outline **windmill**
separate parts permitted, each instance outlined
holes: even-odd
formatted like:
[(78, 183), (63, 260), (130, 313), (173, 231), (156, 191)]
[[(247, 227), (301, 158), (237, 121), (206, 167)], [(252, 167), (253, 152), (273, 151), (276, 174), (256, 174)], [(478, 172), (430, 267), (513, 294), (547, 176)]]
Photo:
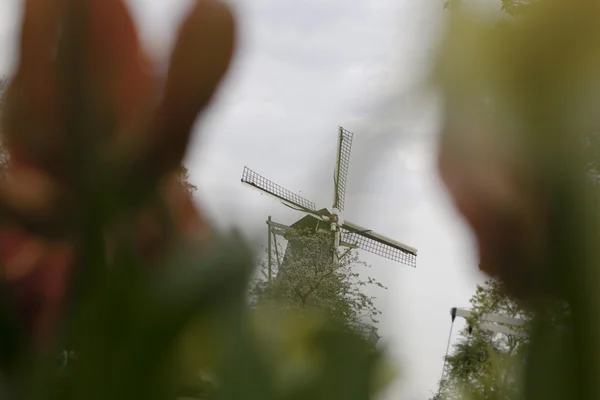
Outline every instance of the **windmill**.
[(476, 317), (478, 324), (478, 328), (485, 331), (504, 334), (520, 338), (526, 338), (527, 334), (523, 329), (525, 324), (525, 320), (498, 314), (486, 313), (488, 314), (476, 315), (472, 310), (454, 307), (450, 309), (451, 323), (446, 352), (440, 380), (440, 391), (441, 385), (446, 373), (447, 362), (452, 334), (453, 326), (456, 317), (461, 317), (468, 321), (468, 332), (470, 336), (474, 327), (471, 324), (471, 317)]
[[(497, 314), (485, 314), (478, 316), (479, 325), (479, 329), (485, 330), (497, 333), (501, 333), (514, 336), (522, 337), (526, 337), (526, 333), (521, 330), (512, 328), (522, 327), (525, 323), (524, 319), (510, 317)], [(469, 321), (470, 316), (475, 316), (473, 311), (467, 309), (452, 307), (450, 313), (453, 322), (456, 317), (461, 317)], [(469, 324), (469, 330), (473, 329)]]
[[(345, 201), (345, 195), (353, 134), (342, 127), (339, 127), (336, 162), (334, 172), (333, 204), (330, 212), (327, 208), (317, 210), (314, 203), (278, 185), (245, 166), (241, 178), (242, 183), (274, 198), (290, 208), (307, 214), (298, 221), (289, 226), (271, 221), (271, 217), (267, 219), (268, 231), (269, 280), (271, 277), (271, 242), (279, 235), (283, 236), (288, 229), (293, 228), (309, 229), (314, 232), (324, 229), (330, 230), (332, 234), (333, 254), (333, 262), (336, 263), (352, 249), (360, 249), (412, 267), (416, 267), (416, 249), (376, 233), (371, 230), (348, 221), (340, 221), (339, 214), (344, 209)], [(293, 252), (293, 246), (287, 245), (286, 255)], [(340, 255), (339, 247), (347, 247), (346, 251)], [(280, 254), (276, 254), (278, 261)]]

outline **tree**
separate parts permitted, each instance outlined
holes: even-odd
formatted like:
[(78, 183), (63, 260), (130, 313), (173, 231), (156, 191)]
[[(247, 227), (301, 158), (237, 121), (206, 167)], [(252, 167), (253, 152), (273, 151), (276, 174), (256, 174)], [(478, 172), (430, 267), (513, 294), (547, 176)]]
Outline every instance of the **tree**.
[[(510, 295), (504, 284), (496, 279), (491, 279), (478, 286), (470, 301), (473, 314), (468, 321), (468, 325), (461, 331), (459, 341), (453, 346), (453, 350), (445, 359), (445, 373), (440, 382), (438, 391), (431, 400), (447, 400), (460, 399), (467, 396), (474, 399), (508, 399), (517, 398), (521, 385), (520, 378), (527, 359), (530, 341), (524, 337), (478, 329), (480, 317), (484, 314), (491, 313), (524, 320), (525, 324), (521, 327), (510, 327), (526, 333), (530, 332), (535, 314)], [(566, 329), (571, 309), (562, 301), (549, 302), (546, 308), (549, 312), (552, 329)]]
[[(529, 11), (532, 7), (539, 0), (501, 0), (501, 10), (512, 17), (522, 15)], [(450, 10), (454, 9), (459, 6), (460, 6), (461, 0), (444, 0), (444, 8)]]
[(538, 0), (502, 0), (501, 10), (506, 13), (510, 15), (515, 16), (522, 15), (530, 10), (532, 7)]
[(180, 173), (179, 178), (180, 180), (184, 185), (188, 191), (188, 192), (191, 196), (197, 189), (197, 187), (189, 182), (190, 177), (189, 176), (189, 172), (186, 167), (182, 165), (180, 168)]
[[(386, 289), (382, 284), (370, 277), (362, 278), (357, 269), (361, 267), (368, 268), (368, 265), (360, 260), (356, 252), (350, 251), (341, 257), (338, 264), (333, 264), (331, 232), (290, 229), (286, 234), (288, 245), (282, 261), (277, 258), (273, 267), (273, 279), (269, 281), (267, 272), (268, 266), (266, 262), (261, 265), (263, 276), (256, 280), (251, 288), (251, 297), (253, 306), (274, 307), (280, 310), (296, 312), (310, 310), (322, 313), (335, 322), (355, 328), (375, 327), (381, 314), (374, 302), (375, 298), (361, 291), (368, 286)], [(284, 254), (283, 248), (278, 247), (279, 254)]]
[(445, 373), (440, 383), (438, 391), (431, 400), (445, 400), (458, 399), (467, 394), (475, 399), (500, 399), (515, 398), (520, 386), (519, 376), (526, 358), (527, 338), (501, 333), (497, 333), (478, 329), (478, 317), (485, 313), (493, 313), (526, 320), (526, 326), (522, 329), (528, 329), (528, 324), (532, 319), (533, 315), (527, 311), (512, 297), (508, 293), (502, 282), (495, 280), (488, 280), (482, 285), (478, 285), (475, 294), (470, 300), (474, 314), (469, 320), (468, 326), (461, 331), (459, 340), (453, 347), (453, 351), (445, 359)]
[[(268, 279), (268, 262), (261, 262), (259, 271), (263, 275), (251, 283), (249, 296), (251, 307), (257, 312), (254, 316), (259, 336), (265, 335), (278, 342), (273, 332), (300, 330), (309, 338), (313, 322), (321, 321), (320, 317), (324, 317), (334, 326), (347, 328), (354, 333), (359, 332), (364, 339), (365, 334), (377, 333), (376, 326), (380, 312), (374, 304), (375, 297), (363, 293), (362, 289), (367, 286), (374, 286), (385, 289), (383, 285), (372, 278), (363, 279), (356, 269), (369, 266), (362, 262), (354, 251), (346, 253), (337, 265), (332, 262), (333, 251), (330, 231), (319, 231), (291, 229), (286, 232), (287, 248), (277, 245), (277, 256), (271, 271), (272, 280)], [(203, 400), (213, 398), (215, 389), (220, 383), (204, 377), (206, 373), (213, 372), (208, 369), (201, 369), (183, 390), (183, 395)], [(284, 313), (275, 315), (268, 313), (273, 310)], [(284, 362), (298, 367), (294, 360)], [(283, 370), (290, 367), (281, 366)], [(284, 255), (281, 260), (279, 255)]]

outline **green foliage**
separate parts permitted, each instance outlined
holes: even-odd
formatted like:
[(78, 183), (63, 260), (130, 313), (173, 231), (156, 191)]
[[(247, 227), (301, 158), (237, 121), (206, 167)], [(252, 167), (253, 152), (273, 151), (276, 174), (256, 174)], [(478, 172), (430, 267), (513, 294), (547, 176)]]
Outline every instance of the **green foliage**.
[[(600, 37), (598, 26), (599, 10), (594, 2), (540, 1), (511, 22), (510, 29), (498, 30), (497, 25), (465, 13), (453, 15), (437, 72), (446, 104), (444, 140), (449, 145), (443, 150), (445, 163), (440, 169), (459, 209), (473, 230), (481, 256), (486, 259), (487, 271), (501, 278), (533, 315), (520, 396), (526, 399), (594, 399), (600, 397), (600, 388), (597, 377), (600, 370), (600, 327), (598, 266), (600, 262), (598, 247), (600, 219), (600, 198), (596, 182), (583, 178), (590, 173), (597, 178), (598, 163), (597, 114), (600, 55), (597, 45)], [(493, 120), (482, 120), (479, 101), (483, 92), (496, 100), (497, 114)]]
[[(514, 17), (518, 16), (523, 15), (529, 11), (539, 0), (501, 0), (501, 10), (507, 14)], [(465, 0), (444, 0), (444, 9), (453, 10), (457, 10)]]
[[(68, 1), (62, 6), (45, 2), (25, 2), (18, 69), (10, 87), (2, 134), (9, 139), (11, 156), (17, 154), (27, 162), (17, 170), (30, 179), (6, 187), (18, 196), (0, 204), (1, 254), (8, 247), (22, 257), (23, 245), (32, 242), (42, 247), (41, 256), (26, 260), (23, 275), (2, 274), (0, 282), (0, 398), (12, 400), (124, 399), (164, 400), (187, 396), (219, 400), (258, 399), (370, 399), (381, 390), (382, 352), (342, 324), (305, 313), (300, 318), (255, 313), (247, 305), (248, 286), (255, 268), (254, 255), (237, 234), (223, 235), (204, 225), (194, 207), (181, 214), (195, 221), (174, 233), (179, 218), (160, 218), (164, 224), (153, 225), (151, 205), (164, 210), (163, 184), (181, 163), (190, 138), (192, 124), (211, 99), (230, 62), (234, 50), (235, 22), (229, 6), (213, 1), (196, 1), (181, 25), (160, 99), (153, 98), (160, 91), (138, 43), (135, 27), (122, 1), (98, 2)], [(156, 258), (140, 257), (137, 241), (156, 230), (161, 240), (152, 243), (162, 247)], [(2, 272), (11, 271), (21, 258), (11, 255), (2, 258)], [(73, 257), (53, 259), (55, 248), (73, 250)], [(138, 232), (137, 217), (147, 212), (149, 222)], [(186, 184), (188, 171), (182, 168), (179, 177)], [(116, 224), (125, 228), (110, 230)]]
[[(100, 273), (81, 299), (57, 349), (63, 347), (76, 349), (78, 359), (69, 366), (68, 375), (57, 375), (53, 357), (46, 359), (24, 353), (12, 361), (5, 357), (5, 387), (19, 394), (19, 398), (38, 399), (129, 399), (133, 398), (160, 399), (194, 395), (198, 398), (227, 399), (291, 399), (298, 398), (333, 399), (368, 399), (375, 393), (377, 367), (381, 361), (380, 353), (372, 349), (364, 339), (332, 323), (318, 319), (298, 321), (263, 315), (260, 320), (252, 316), (245, 305), (245, 296), (248, 279), (253, 269), (252, 256), (238, 239), (214, 241), (209, 247), (179, 248), (169, 257), (163, 270), (155, 275), (139, 274), (140, 270), (126, 254), (112, 268)], [(181, 379), (191, 372), (182, 370), (182, 359), (194, 353), (196, 370), (212, 371), (216, 377), (216, 385), (204, 378), (186, 383)], [(287, 366), (296, 363), (294, 354), (305, 355), (307, 347), (313, 349), (315, 357), (309, 358), (301, 372), (281, 377)], [(190, 338), (181, 349), (182, 336)], [(4, 318), (4, 326), (11, 326)], [(17, 346), (18, 336), (12, 346)]]
[(256, 306), (282, 309), (294, 312), (309, 310), (325, 314), (331, 320), (344, 326), (368, 328), (377, 324), (381, 311), (375, 306), (375, 297), (365, 293), (364, 289), (370, 286), (385, 289), (383, 285), (371, 277), (362, 278), (359, 268), (368, 268), (368, 265), (360, 260), (356, 252), (350, 251), (344, 254), (337, 264), (333, 264), (333, 250), (331, 232), (289, 229), (286, 233), (288, 244), (286, 249), (279, 247), (277, 254), (286, 254), (281, 260), (277, 257), (271, 267), (273, 279), (269, 281), (268, 266), (265, 262), (261, 267), (262, 276), (253, 283), (251, 295)]
[(536, 2), (541, 0), (502, 0), (501, 10), (513, 16), (517, 16), (522, 15), (529, 11)]
[[(508, 294), (503, 284), (497, 280), (487, 280), (484, 285), (478, 285), (475, 293), (471, 300), (473, 315), (469, 318), (467, 327), (460, 332), (460, 337), (445, 361), (446, 370), (438, 391), (433, 399), (440, 400), (447, 400), (463, 398), (482, 399), (514, 399), (520, 391), (520, 378), (525, 363), (528, 340), (518, 336), (487, 331), (478, 328), (481, 315), (491, 313), (531, 321), (532, 315), (524, 310), (513, 297)], [(526, 325), (523, 330), (528, 330)]]

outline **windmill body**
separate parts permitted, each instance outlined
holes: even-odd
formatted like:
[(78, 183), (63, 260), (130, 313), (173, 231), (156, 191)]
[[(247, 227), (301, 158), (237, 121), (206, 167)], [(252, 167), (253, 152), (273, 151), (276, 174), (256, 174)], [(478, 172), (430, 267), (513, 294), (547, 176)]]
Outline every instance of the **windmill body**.
[(455, 307), (451, 307), (450, 313), (452, 324), (451, 324), (446, 353), (442, 370), (442, 374), (439, 381), (440, 389), (447, 372), (446, 368), (452, 335), (452, 330), (456, 317), (464, 318), (468, 324), (468, 333), (471, 334), (473, 329), (472, 318), (476, 318), (477, 324), (477, 328), (484, 331), (509, 335), (514, 337), (523, 338), (527, 338), (527, 333), (522, 329), (525, 324), (525, 320), (504, 315), (488, 313), (484, 314), (477, 314), (472, 310)]
[[(352, 249), (360, 249), (409, 266), (416, 267), (416, 249), (348, 221), (341, 221), (339, 217), (345, 205), (345, 195), (353, 134), (339, 126), (336, 161), (333, 179), (333, 203), (331, 209), (317, 209), (314, 203), (278, 185), (248, 168), (244, 167), (241, 182), (281, 202), (292, 209), (306, 213), (304, 217), (289, 226), (271, 221), (270, 216), (267, 222), (268, 226), (269, 249), (271, 249), (272, 240), (276, 241), (276, 236), (285, 236), (285, 232), (291, 228), (305, 229), (314, 232), (321, 230), (331, 231), (331, 261), (336, 264), (345, 253)], [(288, 242), (281, 266), (285, 267), (293, 255), (301, 251), (297, 242)], [(268, 250), (269, 258), (273, 257), (272, 252)], [(279, 263), (279, 254), (275, 255)], [(269, 261), (269, 267), (273, 264)]]

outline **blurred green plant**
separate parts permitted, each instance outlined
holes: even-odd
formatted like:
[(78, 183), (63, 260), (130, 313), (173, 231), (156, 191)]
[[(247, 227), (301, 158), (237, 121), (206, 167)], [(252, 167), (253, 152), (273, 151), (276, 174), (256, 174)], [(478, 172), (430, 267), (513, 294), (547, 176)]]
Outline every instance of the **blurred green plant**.
[[(484, 272), (503, 280), (510, 292), (534, 315), (524, 378), (524, 389), (517, 397), (527, 399), (595, 399), (600, 397), (600, 384), (597, 379), (600, 368), (600, 328), (598, 267), (600, 259), (597, 243), (599, 239), (598, 184), (589, 179), (590, 167), (597, 163), (597, 149), (588, 138), (597, 130), (597, 104), (600, 63), (598, 18), (600, 10), (594, 2), (543, 0), (500, 28), (495, 22), (461, 9), (453, 10), (435, 70), (435, 82), (443, 94), (444, 120), (439, 157), (440, 174), (457, 207), (474, 231)], [(564, 329), (554, 329), (557, 303), (567, 310), (561, 323)], [(494, 113), (485, 112), (489, 98), (494, 103)]]
[(164, 87), (159, 87), (152, 67), (139, 42), (130, 16), (122, 0), (25, 0), (18, 67), (7, 88), (2, 121), (3, 144), (8, 153), (7, 176), (0, 189), (0, 265), (2, 274), (0, 304), (0, 395), (4, 399), (174, 399), (180, 397), (220, 399), (372, 399), (388, 382), (382, 351), (339, 323), (308, 313), (292, 318), (249, 309), (246, 294), (256, 259), (237, 234), (222, 235), (210, 228), (190, 198), (194, 189), (181, 165), (196, 117), (206, 108), (227, 70), (235, 50), (236, 22), (230, 7), (216, 0), (197, 0), (184, 18), (175, 45)]

